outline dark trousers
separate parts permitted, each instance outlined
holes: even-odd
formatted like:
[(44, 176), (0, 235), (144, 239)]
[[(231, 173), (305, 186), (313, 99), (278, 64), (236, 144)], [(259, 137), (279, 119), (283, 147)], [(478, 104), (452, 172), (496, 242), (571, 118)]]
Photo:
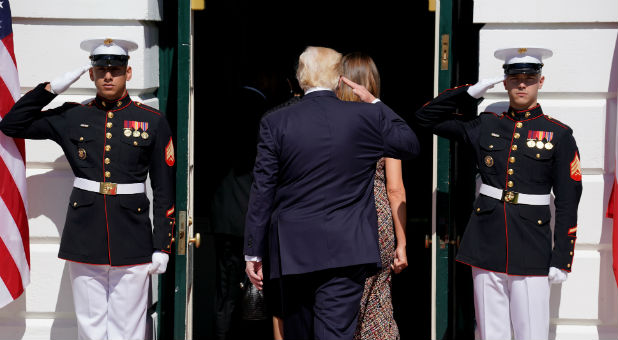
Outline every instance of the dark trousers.
[(281, 283), (284, 323), (284, 339), (289, 340), (306, 340), (313, 339), (336, 340), (353, 339), (357, 324), (361, 298), (363, 292), (365, 280), (369, 273), (367, 264), (346, 267), (336, 268), (305, 274), (283, 276)]
[(220, 340), (229, 339), (230, 333), (234, 326), (240, 322), (240, 304), (242, 295), (242, 291), (240, 285), (244, 278), (245, 260), (242, 252), (243, 242), (243, 238), (227, 235), (215, 235), (216, 263), (217, 282), (215, 332), (215, 337)]

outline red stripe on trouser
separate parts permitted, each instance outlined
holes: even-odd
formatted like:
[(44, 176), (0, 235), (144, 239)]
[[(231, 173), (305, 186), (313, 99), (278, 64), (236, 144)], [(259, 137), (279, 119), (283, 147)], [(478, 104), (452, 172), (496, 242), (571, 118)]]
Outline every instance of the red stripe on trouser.
[(19, 191), (4, 161), (0, 161), (0, 184), (0, 195), (20, 232), (23, 246), (28, 264), (30, 265), (29, 238), (28, 221), (23, 200)]
[(0, 257), (3, 261), (0, 261), (0, 277), (4, 283), (12, 297), (16, 299), (20, 296), (23, 291), (23, 287), (21, 275), (17, 266), (14, 260), (8, 250), (3, 240), (0, 239)]

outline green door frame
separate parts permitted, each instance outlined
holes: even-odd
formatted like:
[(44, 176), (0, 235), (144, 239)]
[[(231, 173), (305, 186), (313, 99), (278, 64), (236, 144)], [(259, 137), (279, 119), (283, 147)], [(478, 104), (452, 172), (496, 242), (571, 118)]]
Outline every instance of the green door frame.
[[(450, 201), (451, 191), (451, 142), (447, 139), (440, 137), (435, 137), (433, 142), (437, 145), (434, 148), (437, 160), (434, 164), (436, 165), (435, 174), (434, 222), (432, 240), (432, 247), (434, 252), (435, 280), (434, 288), (435, 308), (434, 313), (435, 317), (434, 328), (432, 332), (432, 339), (449, 339), (448, 329), (452, 317), (449, 312), (450, 260), (454, 253), (450, 243), (451, 221), (452, 214)], [(437, 52), (438, 57), (436, 61), (437, 77), (436, 95), (447, 89), (452, 87), (453, 74), (451, 44), (453, 21), (453, 0), (437, 0), (436, 12), (437, 24), (436, 28)]]
[(185, 339), (187, 332), (186, 325), (187, 291), (186, 287), (187, 267), (187, 230), (188, 224), (187, 209), (189, 162), (189, 127), (191, 52), (190, 48), (191, 30), (191, 11), (190, 0), (179, 0), (175, 2), (163, 2), (164, 19), (159, 25), (159, 86), (157, 93), (160, 109), (166, 113), (172, 129), (176, 128), (175, 142), (176, 150), (176, 191), (175, 214), (176, 222), (172, 252), (166, 275), (159, 275), (158, 298), (156, 309), (158, 318), (155, 339)]
[(174, 327), (173, 338), (178, 340), (186, 338), (187, 330), (187, 317), (186, 313), (187, 301), (187, 287), (186, 283), (187, 277), (187, 232), (188, 228), (187, 207), (188, 188), (187, 184), (189, 173), (189, 126), (190, 92), (191, 50), (190, 42), (191, 38), (191, 11), (190, 0), (178, 0), (178, 14), (177, 73), (177, 127), (176, 186), (176, 237), (174, 307)]

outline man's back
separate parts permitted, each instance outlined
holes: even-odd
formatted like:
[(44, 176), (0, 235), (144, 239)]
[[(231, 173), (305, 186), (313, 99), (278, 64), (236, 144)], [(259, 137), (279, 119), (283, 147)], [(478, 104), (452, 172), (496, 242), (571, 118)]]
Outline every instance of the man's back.
[(373, 195), (373, 179), (377, 160), (382, 157), (410, 158), (419, 151), (416, 138), (405, 122), (383, 104), (372, 104), (342, 102), (330, 91), (318, 91), (307, 94), (300, 103), (267, 115), (262, 122), (255, 171), (256, 183), (253, 188), (247, 223), (246, 254), (251, 254), (253, 245), (259, 247), (255, 255), (262, 256), (264, 243), (254, 239), (253, 228), (267, 228), (270, 217), (270, 251), (273, 276), (304, 273), (330, 268), (380, 262), (377, 239), (377, 219)]

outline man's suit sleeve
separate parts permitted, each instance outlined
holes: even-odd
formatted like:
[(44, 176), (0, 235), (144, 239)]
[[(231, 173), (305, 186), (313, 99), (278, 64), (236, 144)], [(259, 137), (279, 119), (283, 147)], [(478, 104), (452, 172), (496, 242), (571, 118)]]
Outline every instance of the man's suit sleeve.
[(384, 156), (399, 159), (410, 159), (416, 157), (420, 152), (420, 146), (417, 138), (415, 134), (405, 121), (394, 112), (390, 108), (380, 101), (374, 105), (378, 106), (381, 111), (381, 117), (380, 128), (384, 143)]
[(273, 137), (273, 133), (267, 119), (262, 119), (260, 124), (259, 139), (257, 147), (257, 156), (253, 172), (254, 178), (251, 190), (245, 226), (244, 251), (244, 255), (264, 257), (267, 251), (267, 237), (272, 210), (279, 171), (278, 153), (276, 141)]

